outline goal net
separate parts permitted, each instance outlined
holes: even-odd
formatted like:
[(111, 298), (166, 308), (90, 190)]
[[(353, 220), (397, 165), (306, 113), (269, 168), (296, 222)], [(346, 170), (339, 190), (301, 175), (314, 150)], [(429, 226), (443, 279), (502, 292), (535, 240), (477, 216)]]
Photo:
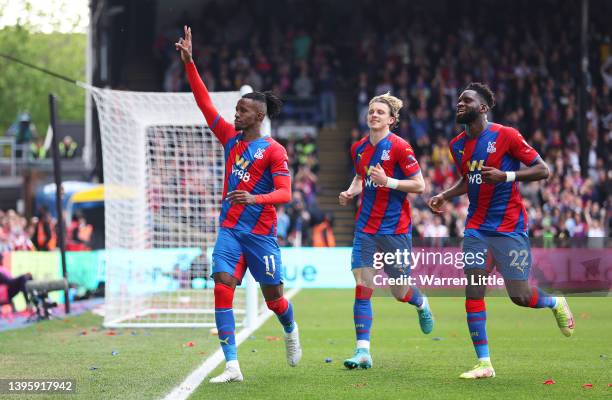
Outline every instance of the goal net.
[[(96, 103), (101, 130), (105, 188), (105, 238), (106, 244), (105, 327), (197, 327), (214, 326), (214, 304), (210, 257), (216, 239), (223, 186), (224, 166), (223, 148), (209, 129), (191, 93), (149, 93), (90, 88)], [(258, 306), (258, 293), (255, 282), (249, 275), (243, 289), (236, 289), (234, 308), (237, 324), (253, 324), (263, 309)], [(240, 96), (239, 92), (211, 93), (214, 103), (225, 119), (233, 120), (234, 107)]]

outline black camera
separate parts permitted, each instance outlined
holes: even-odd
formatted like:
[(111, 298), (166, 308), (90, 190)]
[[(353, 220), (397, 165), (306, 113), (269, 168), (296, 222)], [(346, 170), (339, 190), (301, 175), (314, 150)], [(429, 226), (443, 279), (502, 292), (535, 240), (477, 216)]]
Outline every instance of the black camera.
[(57, 302), (51, 301), (48, 296), (49, 292), (68, 289), (68, 282), (64, 279), (59, 280), (47, 281), (28, 281), (26, 284), (26, 291), (28, 295), (29, 304), (34, 308), (37, 321), (50, 318), (52, 313), (51, 310), (57, 306)]

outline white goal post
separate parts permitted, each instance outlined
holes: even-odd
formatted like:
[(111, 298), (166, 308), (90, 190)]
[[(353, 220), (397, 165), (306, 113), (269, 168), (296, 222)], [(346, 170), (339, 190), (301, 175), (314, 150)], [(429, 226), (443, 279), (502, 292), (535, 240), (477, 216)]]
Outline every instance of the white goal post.
[[(213, 284), (210, 279), (211, 267), (209, 260), (217, 235), (225, 166), (223, 148), (211, 132), (191, 93), (162, 93), (119, 91), (89, 87), (96, 103), (101, 132), (105, 190), (105, 255), (106, 269), (104, 326), (109, 327), (214, 327), (214, 309)], [(248, 273), (242, 288), (236, 290), (234, 308), (237, 326), (254, 324), (266, 307), (260, 300), (256, 283)], [(210, 93), (214, 103), (225, 120), (232, 121), (240, 92)]]

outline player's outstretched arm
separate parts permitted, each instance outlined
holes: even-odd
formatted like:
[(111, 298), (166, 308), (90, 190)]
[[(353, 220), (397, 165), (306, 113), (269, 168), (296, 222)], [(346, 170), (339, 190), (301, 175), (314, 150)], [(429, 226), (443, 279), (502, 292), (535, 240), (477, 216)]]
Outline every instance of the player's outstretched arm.
[(346, 206), (349, 202), (349, 201), (362, 192), (362, 177), (359, 175), (355, 175), (348, 189), (344, 191), (339, 194), (339, 204), (342, 206)]
[(428, 200), (427, 204), (431, 210), (435, 213), (441, 213), (443, 212), (442, 208), (447, 201), (455, 197), (463, 195), (467, 193), (467, 184), (463, 175), (455, 184), (448, 189), (437, 195), (432, 197)]
[(209, 93), (198, 72), (192, 57), (192, 36), (190, 27), (184, 26), (184, 38), (180, 38), (175, 45), (176, 49), (180, 52), (181, 59), (185, 65), (187, 76), (197, 104), (204, 116), (208, 125), (219, 140), (225, 144), (234, 131), (233, 126), (225, 121), (221, 116), (213, 104)]

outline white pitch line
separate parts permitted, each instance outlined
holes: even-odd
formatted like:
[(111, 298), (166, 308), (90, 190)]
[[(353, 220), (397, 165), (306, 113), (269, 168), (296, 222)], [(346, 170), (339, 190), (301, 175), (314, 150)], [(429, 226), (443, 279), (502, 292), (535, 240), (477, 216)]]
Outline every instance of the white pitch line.
[[(186, 400), (204, 380), (208, 374), (214, 370), (220, 363), (224, 361), (224, 355), (220, 347), (216, 352), (207, 359), (180, 384), (171, 391), (163, 400)], [(237, 334), (235, 339), (237, 347), (241, 345), (251, 334), (262, 326), (274, 313), (267, 309), (253, 327), (243, 329)], [(290, 299), (299, 292), (299, 288), (293, 288), (285, 294), (286, 299)]]

